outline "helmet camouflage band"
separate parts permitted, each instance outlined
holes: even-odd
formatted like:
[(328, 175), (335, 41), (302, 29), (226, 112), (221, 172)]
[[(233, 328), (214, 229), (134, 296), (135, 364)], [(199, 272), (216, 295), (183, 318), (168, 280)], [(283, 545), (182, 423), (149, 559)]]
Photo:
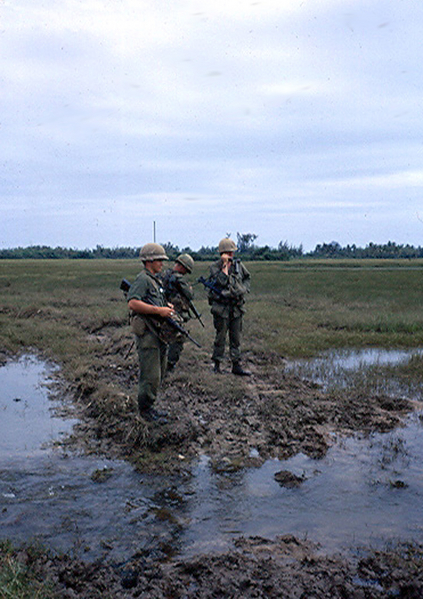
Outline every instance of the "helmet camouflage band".
[(218, 246), (218, 250), (220, 254), (227, 252), (235, 252), (237, 249), (237, 247), (233, 240), (229, 238), (225, 238), (220, 241)]
[(154, 243), (147, 243), (141, 248), (140, 255), (141, 260), (145, 262), (146, 261), (163, 260), (168, 260), (164, 248), (160, 244)]
[(187, 271), (188, 273), (192, 273), (192, 272), (194, 265), (194, 261), (192, 257), (188, 254), (185, 253), (180, 255), (176, 258), (176, 262), (180, 263)]

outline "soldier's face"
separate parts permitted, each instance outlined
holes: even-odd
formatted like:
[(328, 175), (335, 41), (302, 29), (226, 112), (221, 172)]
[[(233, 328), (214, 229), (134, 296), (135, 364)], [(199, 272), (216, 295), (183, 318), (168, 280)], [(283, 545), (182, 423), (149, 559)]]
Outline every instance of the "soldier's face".
[(149, 271), (153, 273), (151, 274), (156, 274), (160, 272), (161, 272), (163, 265), (163, 261), (161, 260), (156, 260), (149, 262), (150, 267)]
[(176, 262), (174, 266), (173, 270), (182, 274), (183, 275), (187, 273), (188, 272), (186, 268), (181, 264), (178, 262)]

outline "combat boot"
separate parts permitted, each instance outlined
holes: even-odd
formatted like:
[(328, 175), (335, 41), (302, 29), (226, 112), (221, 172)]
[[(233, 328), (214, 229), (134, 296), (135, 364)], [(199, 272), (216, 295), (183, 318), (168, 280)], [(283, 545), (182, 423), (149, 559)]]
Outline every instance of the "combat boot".
[(163, 424), (167, 423), (167, 413), (163, 411), (157, 410), (152, 407), (149, 407), (139, 412), (141, 416), (146, 422), (158, 422)]
[(217, 374), (220, 374), (221, 372), (220, 366), (220, 362), (217, 360), (215, 360), (214, 363), (213, 372)]
[(239, 361), (234, 361), (232, 367), (232, 374), (238, 375), (241, 376), (250, 376), (251, 374), (251, 372), (244, 370), (241, 365)]

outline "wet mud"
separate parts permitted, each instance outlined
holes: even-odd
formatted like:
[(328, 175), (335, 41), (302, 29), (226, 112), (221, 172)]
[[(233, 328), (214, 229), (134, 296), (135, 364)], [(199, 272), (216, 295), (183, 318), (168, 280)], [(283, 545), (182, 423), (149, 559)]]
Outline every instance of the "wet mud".
[(76, 427), (72, 442), (88, 451), (105, 453), (114, 457), (128, 458), (142, 470), (182, 469), (193, 458), (206, 453), (216, 469), (229, 471), (251, 465), (258, 465), (270, 458), (286, 459), (300, 452), (312, 458), (323, 457), (334, 440), (334, 435), (347, 435), (357, 432), (387, 431), (401, 425), (404, 415), (415, 408), (416, 403), (402, 397), (393, 398), (364, 390), (344, 389), (326, 392), (321, 385), (305, 381), (286, 371), (284, 359), (275, 354), (246, 353), (243, 364), (251, 373), (251, 377), (237, 377), (231, 374), (229, 364), (222, 374), (213, 374), (208, 356), (185, 350), (177, 370), (167, 375), (157, 407), (168, 412), (166, 423), (147, 423), (139, 417), (136, 402), (138, 367), (134, 349), (127, 357), (131, 341), (117, 330), (104, 330), (96, 337), (103, 351), (93, 368), (74, 375), (70, 389), (80, 410), (81, 424)]
[[(179, 368), (167, 376), (158, 407), (168, 411), (167, 423), (146, 423), (138, 416), (135, 396), (138, 371), (135, 353), (131, 348), (131, 340), (117, 328), (109, 327), (93, 334), (93, 342), (98, 343), (97, 357), (89, 369), (66, 373), (56, 379), (56, 392), (73, 396), (80, 421), (67, 441), (69, 448), (127, 459), (143, 472), (185, 471), (188, 476), (191, 459), (206, 454), (216, 471), (229, 474), (241, 468), (259, 466), (271, 457), (286, 459), (300, 452), (317, 459), (324, 456), (336, 436), (389, 430), (401, 425), (403, 417), (416, 407), (412, 401), (355, 390), (325, 391), (319, 385), (304, 381), (286, 372), (284, 359), (274, 354), (246, 354), (244, 365), (252, 373), (251, 377), (235, 377), (228, 372), (213, 374), (206, 355), (185, 351)], [(239, 538), (232, 550), (217, 554), (204, 554), (184, 560), (172, 559), (165, 552), (143, 551), (124, 563), (85, 562), (68, 555), (56, 555), (23, 547), (16, 552), (16, 558), (28, 567), (36, 578), (52, 580), (58, 597), (115, 598), (125, 597), (156, 598), (266, 597), (323, 598), (423, 597), (422, 546), (399, 545), (386, 552), (364, 550), (360, 556), (322, 555), (317, 545), (287, 535), (273, 540), (258, 538)], [(280, 485), (297, 486), (302, 482), (281, 471), (279, 478)]]
[(310, 543), (288, 536), (283, 536), (273, 541), (257, 537), (237, 540), (235, 550), (217, 555), (201, 555), (190, 560), (161, 562), (150, 555), (138, 555), (124, 564), (85, 563), (67, 556), (54, 556), (23, 549), (17, 555), (17, 559), (39, 579), (52, 581), (59, 597), (73, 599), (77, 597), (96, 599), (138, 598), (143, 599), (203, 599), (222, 598), (241, 599), (256, 598), (269, 599), (287, 597), (294, 599), (370, 599), (394, 597), (420, 599), (423, 595), (422, 547), (402, 545), (392, 551), (376, 552), (349, 560), (339, 555), (327, 556), (319, 554), (317, 548)]

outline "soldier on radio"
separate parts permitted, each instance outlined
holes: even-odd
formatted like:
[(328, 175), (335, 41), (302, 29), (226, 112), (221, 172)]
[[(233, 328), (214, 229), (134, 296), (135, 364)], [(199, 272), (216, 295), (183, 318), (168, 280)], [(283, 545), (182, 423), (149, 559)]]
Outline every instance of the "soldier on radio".
[(221, 257), (210, 266), (210, 272), (208, 290), (208, 297), (215, 330), (215, 337), (212, 358), (214, 365), (214, 372), (221, 373), (221, 363), (224, 358), (226, 340), (229, 336), (229, 354), (232, 364), (232, 374), (246, 376), (251, 374), (241, 366), (241, 353), (240, 349), (245, 299), (246, 294), (250, 292), (250, 274), (240, 260), (233, 257), (238, 247), (231, 238), (224, 238), (219, 243), (218, 250)]

